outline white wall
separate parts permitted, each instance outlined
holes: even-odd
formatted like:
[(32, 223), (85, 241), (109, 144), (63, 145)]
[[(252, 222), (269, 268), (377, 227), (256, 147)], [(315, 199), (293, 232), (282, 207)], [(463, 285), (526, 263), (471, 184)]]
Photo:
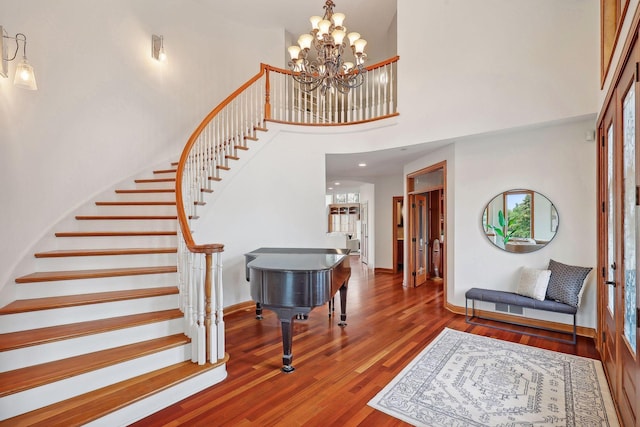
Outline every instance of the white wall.
[(374, 228), (372, 228), (375, 232), (375, 268), (389, 269), (393, 269), (393, 247), (397, 242), (393, 233), (394, 229), (393, 218), (393, 196), (403, 196), (404, 180), (402, 175), (395, 176), (389, 176), (377, 177), (374, 184), (377, 204), (376, 202), (375, 210), (376, 214)]
[(457, 0), (398, 0), (398, 33), (399, 75), (398, 102), (403, 128), (400, 138), (406, 143), (446, 139), (591, 114), (595, 111), (598, 84), (599, 4), (598, 0), (489, 0), (479, 1)]
[[(27, 35), (27, 56), (34, 67), (39, 89), (35, 93), (15, 88), (11, 79), (0, 78), (0, 198), (0, 234), (4, 243), (0, 247), (0, 289), (14, 277), (12, 270), (21, 258), (32, 256), (32, 246), (54, 224), (82, 202), (123, 179), (160, 162), (177, 159), (189, 135), (209, 110), (258, 71), (260, 62), (275, 63), (281, 59), (282, 31), (248, 28), (237, 22), (217, 17), (215, 5), (203, 1), (105, 0), (87, 2), (82, 0), (0, 1), (0, 23), (12, 36), (19, 31)], [(161, 64), (150, 57), (152, 34), (163, 34), (169, 62)], [(8, 67), (12, 78), (15, 67), (15, 61)]]
[[(584, 133), (594, 128), (594, 116), (586, 119), (471, 138), (455, 143), (453, 155), (430, 156), (405, 166), (405, 172), (418, 170), (444, 158), (448, 160), (447, 183), (454, 183), (455, 192), (448, 186), (447, 225), (455, 224), (455, 232), (452, 237), (450, 228), (446, 241), (450, 242), (448, 254), (448, 302), (464, 307), (464, 294), (471, 286), (514, 291), (521, 266), (546, 268), (550, 258), (567, 264), (596, 268), (596, 187), (596, 148), (594, 142), (585, 142)], [(517, 188), (531, 189), (546, 195), (555, 205), (559, 213), (560, 223), (557, 236), (547, 246), (533, 253), (522, 254), (508, 253), (497, 248), (486, 239), (481, 224), (481, 218), (485, 206), (495, 195), (507, 190)], [(591, 272), (578, 316), (578, 325), (596, 328), (596, 296), (595, 273)]]

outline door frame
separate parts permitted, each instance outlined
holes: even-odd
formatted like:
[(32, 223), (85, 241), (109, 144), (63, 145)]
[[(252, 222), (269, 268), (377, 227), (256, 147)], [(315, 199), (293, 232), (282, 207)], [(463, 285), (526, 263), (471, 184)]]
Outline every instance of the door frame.
[[(424, 193), (433, 190), (442, 189), (443, 195), (443, 225), (445, 237), (445, 248), (449, 248), (448, 238), (447, 215), (447, 161), (445, 160), (407, 174), (405, 184), (406, 192), (405, 199), (406, 201), (405, 208), (407, 212), (414, 201), (414, 195)], [(413, 286), (413, 273), (416, 269), (415, 252), (411, 238), (415, 233), (415, 227), (413, 215), (407, 213), (405, 217), (407, 223), (405, 227), (404, 247), (404, 251), (407, 255), (408, 265), (404, 268), (405, 279), (402, 286)], [(442, 184), (437, 186), (437, 188), (428, 188), (416, 189), (416, 178), (422, 175), (433, 172), (442, 170), (443, 177)], [(441, 254), (443, 268), (442, 269), (444, 298), (442, 298), (446, 307), (447, 295), (447, 283), (448, 273), (447, 250), (444, 250)]]

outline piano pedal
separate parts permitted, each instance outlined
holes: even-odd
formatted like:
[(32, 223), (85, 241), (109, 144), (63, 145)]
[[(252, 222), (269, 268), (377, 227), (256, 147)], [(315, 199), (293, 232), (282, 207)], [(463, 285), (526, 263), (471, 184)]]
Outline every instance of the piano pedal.
[(303, 314), (299, 313), (298, 315), (297, 313), (295, 318), (298, 320), (308, 320), (308, 316), (307, 314)]
[(291, 365), (285, 365), (280, 369), (285, 373), (291, 373), (296, 369)]

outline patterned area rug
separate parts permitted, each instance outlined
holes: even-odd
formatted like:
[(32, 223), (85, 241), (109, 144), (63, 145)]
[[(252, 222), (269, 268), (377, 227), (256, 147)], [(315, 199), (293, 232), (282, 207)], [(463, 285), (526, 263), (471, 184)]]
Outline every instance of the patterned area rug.
[(488, 426), (564, 426), (573, 427), (596, 426), (619, 426), (612, 400), (600, 361), (475, 335), (449, 329), (445, 330), (430, 344), (382, 390), (370, 401), (369, 405), (392, 416), (417, 426), (437, 427)]

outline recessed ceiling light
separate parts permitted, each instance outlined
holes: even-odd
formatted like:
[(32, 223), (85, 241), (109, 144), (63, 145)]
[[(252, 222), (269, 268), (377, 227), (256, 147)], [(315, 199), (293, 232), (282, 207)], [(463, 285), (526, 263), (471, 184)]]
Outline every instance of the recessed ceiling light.
[(340, 182), (335, 182), (334, 185), (339, 186), (340, 184)]
[(365, 163), (359, 163), (358, 166), (361, 167), (365, 167), (368, 165)]
[(328, 187), (328, 190), (333, 190), (333, 187)]

